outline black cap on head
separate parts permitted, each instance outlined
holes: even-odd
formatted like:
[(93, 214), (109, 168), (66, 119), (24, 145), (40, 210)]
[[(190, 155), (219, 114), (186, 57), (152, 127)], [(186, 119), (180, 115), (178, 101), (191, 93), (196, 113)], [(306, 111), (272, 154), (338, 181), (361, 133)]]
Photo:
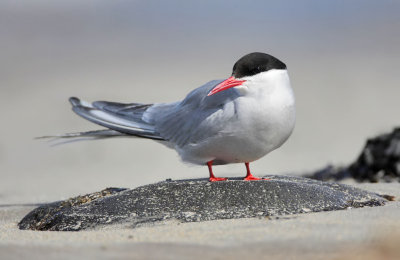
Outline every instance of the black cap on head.
[(286, 69), (286, 65), (283, 62), (272, 56), (267, 54), (258, 52), (254, 52), (246, 55), (241, 58), (234, 64), (233, 69), (232, 75), (236, 78), (240, 78), (257, 74), (261, 72), (267, 71), (273, 69)]

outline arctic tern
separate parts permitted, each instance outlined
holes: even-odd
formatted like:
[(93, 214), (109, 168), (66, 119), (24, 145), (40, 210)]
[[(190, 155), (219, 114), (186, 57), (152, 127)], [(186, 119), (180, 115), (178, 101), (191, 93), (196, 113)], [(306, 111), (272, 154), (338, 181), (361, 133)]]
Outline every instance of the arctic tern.
[(157, 140), (178, 152), (183, 161), (200, 165), (208, 165), (210, 182), (227, 180), (228, 179), (215, 177), (212, 170), (212, 165), (220, 165), (232, 163), (245, 163), (247, 173), (244, 180), (262, 180), (250, 174), (249, 163), (259, 159), (282, 145), (292, 133), (295, 123), (295, 101), (286, 66), (283, 62), (272, 56), (264, 53), (255, 52), (245, 55), (234, 64), (231, 76), (224, 80), (213, 80), (192, 91), (181, 101), (170, 103), (159, 103), (151, 104), (133, 103), (125, 104), (113, 102), (99, 101), (91, 103), (82, 101), (75, 97), (70, 98), (73, 111), (83, 118), (107, 128), (102, 130), (62, 135), (58, 137), (82, 137), (103, 138), (119, 136), (131, 136)]

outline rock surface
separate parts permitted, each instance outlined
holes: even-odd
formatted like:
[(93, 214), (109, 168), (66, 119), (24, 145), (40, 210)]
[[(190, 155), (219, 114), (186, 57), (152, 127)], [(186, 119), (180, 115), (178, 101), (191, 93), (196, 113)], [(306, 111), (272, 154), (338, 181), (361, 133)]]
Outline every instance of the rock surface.
[(277, 216), (304, 213), (345, 209), (351, 207), (376, 206), (384, 205), (386, 200), (379, 195), (342, 184), (321, 182), (304, 178), (280, 176), (268, 176), (269, 180), (251, 182), (233, 179), (229, 181), (210, 183), (207, 179), (167, 181), (148, 185), (129, 190), (123, 189), (110, 188), (103, 191), (41, 206), (35, 209), (23, 218), (19, 224), (19, 229), (44, 230), (75, 231), (99, 227), (110, 224), (117, 223), (133, 227), (143, 224), (156, 222), (171, 219), (175, 219), (184, 222), (189, 222), (221, 219), (244, 218), (263, 216)]

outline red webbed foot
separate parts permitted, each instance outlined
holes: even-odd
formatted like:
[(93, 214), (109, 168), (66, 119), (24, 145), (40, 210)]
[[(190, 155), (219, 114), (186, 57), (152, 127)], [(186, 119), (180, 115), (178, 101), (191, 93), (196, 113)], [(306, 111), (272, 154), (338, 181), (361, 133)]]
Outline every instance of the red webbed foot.
[(249, 163), (245, 163), (246, 168), (247, 172), (247, 174), (245, 178), (242, 180), (249, 181), (265, 180), (269, 180), (271, 179), (265, 178), (261, 178), (255, 177), (251, 174), (249, 166)]
[(243, 177), (243, 180), (248, 181), (252, 181), (263, 180), (263, 178), (254, 177), (253, 175), (249, 175), (250, 176), (246, 176), (244, 179)]
[(210, 177), (209, 180), (211, 182), (226, 181), (228, 180), (228, 178), (224, 178), (214, 177)]
[(229, 179), (227, 178), (223, 178), (215, 177), (213, 173), (212, 168), (213, 161), (208, 161), (210, 162), (207, 162), (208, 167), (210, 176), (209, 179), (210, 182), (212, 182), (225, 181)]

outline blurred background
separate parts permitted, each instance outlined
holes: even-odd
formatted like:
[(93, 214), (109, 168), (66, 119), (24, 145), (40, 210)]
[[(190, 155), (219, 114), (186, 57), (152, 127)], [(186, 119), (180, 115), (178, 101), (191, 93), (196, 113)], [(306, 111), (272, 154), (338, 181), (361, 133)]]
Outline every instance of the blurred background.
[[(80, 118), (71, 111), (68, 98), (73, 95), (89, 101), (100, 100), (149, 103), (175, 101), (184, 97), (188, 92), (212, 79), (228, 78), (235, 60), (250, 52), (257, 51), (270, 53), (287, 63), (297, 101), (297, 125), (291, 138), (279, 149), (251, 165), (254, 175), (300, 173), (317, 169), (330, 164), (346, 164), (355, 159), (367, 138), (390, 130), (399, 124), (400, 1), (369, 1), (363, 0), (341, 1), (121, 1), (92, 1), (73, 0), (65, 1), (19, 1), (1, 0), (0, 5), (0, 93), (2, 123), (0, 130), (0, 204), (45, 202), (96, 191), (111, 186), (130, 188), (171, 178), (207, 177), (207, 167), (191, 166), (182, 163), (175, 152), (155, 142), (136, 139), (115, 139), (81, 142), (52, 147), (47, 141), (32, 139), (38, 136), (98, 129), (101, 128)], [(243, 176), (246, 170), (242, 164), (215, 167), (216, 176)]]

